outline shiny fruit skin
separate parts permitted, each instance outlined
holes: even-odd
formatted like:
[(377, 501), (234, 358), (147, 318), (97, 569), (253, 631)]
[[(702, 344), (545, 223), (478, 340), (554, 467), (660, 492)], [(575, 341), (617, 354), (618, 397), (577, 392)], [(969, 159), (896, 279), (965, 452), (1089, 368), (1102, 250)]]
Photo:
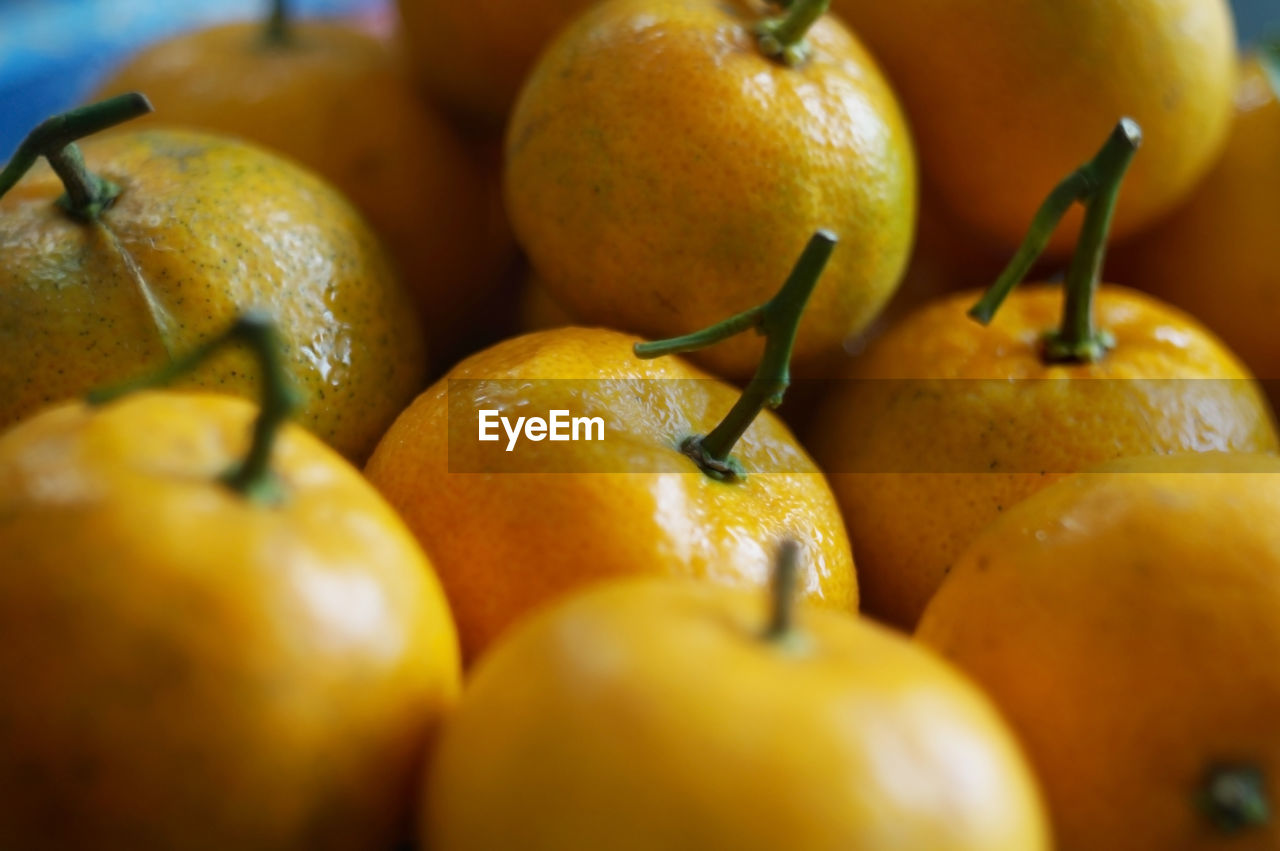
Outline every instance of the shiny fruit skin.
[(385, 242), (423, 316), (433, 354), (450, 352), (460, 331), (459, 312), (475, 309), (493, 291), (507, 256), (494, 232), (488, 187), (480, 165), (451, 126), (419, 97), (390, 47), (374, 37), (337, 22), (292, 21), (285, 43), (267, 43), (259, 23), (234, 23), (183, 34), (145, 49), (116, 71), (91, 100), (128, 91), (143, 91), (156, 107), (155, 121), (240, 137), (289, 156), (331, 182), (353, 202)]
[[(81, 146), (89, 170), (122, 186), (122, 194), (96, 223), (70, 219), (54, 202), (64, 189), (43, 161), (0, 200), (0, 386), (0, 427), (9, 426), (44, 407), (151, 370), (224, 329), (240, 311), (257, 306), (275, 318), (287, 349), (287, 364), (308, 398), (298, 422), (350, 458), (363, 459), (391, 420), (422, 386), (426, 369), (423, 335), (410, 301), (379, 242), (356, 211), (325, 182), (287, 161), (246, 143), (183, 131), (143, 131), (87, 140)], [(256, 396), (256, 373), (247, 357), (229, 352), (181, 381), (181, 386)]]
[[(1280, 742), (1274, 733), (1280, 693), (1280, 525), (1280, 458), (1213, 454), (1133, 459), (1062, 481), (1014, 507), (973, 541), (923, 615), (917, 636), (977, 679), (1018, 733), (1044, 788), (1060, 849), (1274, 849), (1280, 837), (1274, 817), (1276, 778), (1280, 776)], [(1272, 822), (1266, 827), (1226, 834), (1214, 830), (1197, 805), (1198, 786), (1216, 763), (1248, 763), (1263, 770), (1271, 797)]]
[[(513, 338), (466, 359), (425, 392), (395, 422), (369, 459), (365, 474), (401, 514), (430, 555), (455, 613), (465, 657), (470, 661), (504, 629), (531, 608), (585, 584), (612, 576), (645, 575), (695, 576), (730, 585), (763, 586), (769, 574), (770, 554), (781, 536), (793, 535), (807, 544), (800, 582), (806, 597), (831, 607), (856, 611), (858, 595), (853, 560), (839, 509), (823, 475), (780, 420), (766, 410), (749, 428), (733, 452), (747, 469), (746, 479), (729, 484), (708, 478), (678, 448), (685, 436), (708, 433), (734, 404), (739, 391), (672, 357), (642, 362), (630, 352), (636, 338), (604, 329), (562, 328)], [(525, 443), (506, 454), (503, 443), (478, 443), (475, 412), (483, 406), (544, 417), (553, 408), (605, 419), (604, 442)]]
[[(1134, 233), (1177, 205), (1212, 166), (1228, 135), (1236, 56), (1234, 25), (1227, 0), (911, 0), (896, 4), (833, 0), (832, 9), (846, 20), (883, 65), (910, 118), (924, 178), (952, 214), (1009, 252), (1017, 246), (1046, 192), (1089, 157), (1120, 117), (1130, 116), (1143, 127), (1143, 148), (1128, 174), (1113, 224), (1117, 239)], [(1080, 217), (1076, 211), (1051, 244), (1060, 255), (1073, 245)]]
[[(607, 0), (582, 15), (549, 46), (525, 86), (508, 128), (505, 192), (513, 230), (554, 299), (580, 320), (658, 338), (689, 333), (766, 301), (777, 289), (812, 232), (830, 228), (841, 240), (801, 325), (793, 362), (801, 375), (841, 356), (842, 340), (866, 327), (893, 293), (907, 261), (915, 218), (915, 168), (909, 134), (896, 100), (871, 57), (836, 19), (819, 19), (807, 37), (814, 54), (805, 65), (789, 68), (762, 55), (751, 29), (767, 12), (757, 3), (703, 0)], [(747, 335), (690, 357), (719, 376), (749, 377), (763, 348), (760, 338)]]
[(1011, 506), (1066, 474), (1126, 456), (1212, 450), (1271, 452), (1279, 448), (1272, 416), (1260, 387), (1231, 353), (1191, 318), (1138, 292), (1105, 284), (1095, 298), (1096, 323), (1116, 335), (1116, 347), (1096, 363), (1047, 365), (1040, 356), (1040, 335), (1057, 324), (1063, 301), (1058, 285), (1025, 285), (1011, 295), (985, 329), (965, 314), (978, 294), (960, 293), (918, 311), (875, 343), (853, 364), (847, 381), (838, 382), (815, 418), (811, 446), (840, 500), (859, 560), (865, 611), (909, 630), (959, 554), (979, 531)]
[(399, 0), (398, 4), (405, 41), (418, 76), (427, 90), (457, 111), (483, 126), (500, 127), (504, 122), (522, 84), (546, 43), (574, 16), (591, 5), (592, 0), (476, 0), (465, 5), (438, 0)]
[(1145, 234), (1114, 252), (1112, 266), (1137, 286), (1192, 313), (1228, 343), (1261, 379), (1280, 379), (1280, 344), (1270, 318), (1280, 315), (1280, 241), (1276, 240), (1275, 223), (1280, 220), (1280, 102), (1255, 58), (1245, 64), (1235, 98), (1236, 115), (1226, 151), (1219, 162), (1180, 209)]
[(768, 616), (762, 593), (682, 581), (646, 579), (607, 583), (545, 611), (512, 632), (477, 667), (456, 713), (447, 721), (429, 777), (423, 840), (438, 851), (520, 848), (529, 851), (739, 851), (885, 849), (1028, 851), (1047, 847), (1047, 828), (1034, 780), (1005, 725), (984, 696), (932, 653), (869, 622), (825, 610), (802, 611), (794, 643), (773, 643), (760, 636)]
[(273, 469), (286, 489), (280, 505), (253, 504), (216, 480), (245, 453), (254, 407), (243, 400), (210, 394), (144, 393), (94, 410), (77, 403), (44, 412), (0, 436), (0, 847), (37, 851), (48, 849), (382, 849), (394, 842), (410, 813), (424, 746), (460, 688), (457, 641), (446, 604), (429, 564), (391, 509), (337, 455), (298, 427), (286, 426), (275, 447)]

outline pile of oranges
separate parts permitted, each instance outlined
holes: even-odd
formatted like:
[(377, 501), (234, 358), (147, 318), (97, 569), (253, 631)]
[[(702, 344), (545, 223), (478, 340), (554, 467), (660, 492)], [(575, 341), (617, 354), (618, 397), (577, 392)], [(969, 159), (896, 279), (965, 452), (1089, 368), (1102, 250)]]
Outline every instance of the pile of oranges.
[(277, 0), (264, 20), (189, 33), (138, 53), (85, 104), (34, 127), (0, 178), (0, 849), (593, 851), (1273, 848), (1280, 844), (1280, 442), (1266, 380), (1280, 378), (1280, 44), (1239, 56), (1226, 0), (903, 0), (890, 4), (834, 0), (403, 0), (394, 43), (335, 22), (298, 20)]

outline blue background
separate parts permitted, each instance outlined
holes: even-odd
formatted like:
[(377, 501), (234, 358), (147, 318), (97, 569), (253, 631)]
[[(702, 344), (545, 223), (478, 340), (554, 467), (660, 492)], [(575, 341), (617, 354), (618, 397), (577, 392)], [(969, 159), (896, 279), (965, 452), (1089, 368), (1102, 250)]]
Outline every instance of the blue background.
[[(137, 47), (184, 30), (226, 20), (261, 17), (266, 0), (184, 0), (172, 3), (158, 3), (154, 0), (0, 0), (0, 161), (6, 160), (23, 136), (39, 121), (82, 100), (108, 70)], [(1280, 26), (1280, 0), (1233, 0), (1242, 43), (1256, 40), (1268, 23)], [(393, 0), (292, 0), (298, 14), (329, 15), (354, 14), (386, 9)]]

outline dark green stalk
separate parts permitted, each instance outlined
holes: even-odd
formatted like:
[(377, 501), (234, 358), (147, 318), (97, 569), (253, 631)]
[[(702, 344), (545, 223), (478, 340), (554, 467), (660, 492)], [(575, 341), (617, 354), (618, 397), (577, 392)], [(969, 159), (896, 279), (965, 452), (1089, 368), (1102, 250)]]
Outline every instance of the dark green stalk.
[(762, 636), (767, 640), (774, 641), (783, 640), (793, 632), (798, 580), (799, 545), (794, 539), (785, 539), (780, 545), (774, 566), (770, 619)]
[(1200, 806), (1215, 828), (1224, 834), (1235, 834), (1268, 825), (1270, 816), (1264, 775), (1260, 769), (1251, 765), (1221, 765), (1214, 767), (1208, 772), (1200, 791)]
[(1095, 157), (1067, 177), (1050, 193), (1037, 212), (1028, 233), (1010, 263), (969, 312), (970, 316), (984, 324), (989, 322), (1014, 286), (1022, 280), (1048, 243), (1054, 229), (1074, 202), (1079, 201), (1086, 205), (1085, 218), (1064, 285), (1064, 309), (1060, 329), (1046, 334), (1044, 356), (1051, 362), (1090, 362), (1099, 358), (1115, 343), (1109, 333), (1094, 327), (1092, 303), (1099, 281), (1111, 222), (1122, 181), (1141, 141), (1141, 129), (1131, 118), (1120, 121)]
[(269, 12), (263, 35), (266, 42), (270, 45), (282, 45), (289, 42), (291, 35), (290, 22), (291, 18), (287, 0), (271, 0)]
[(782, 15), (763, 20), (756, 27), (757, 41), (762, 54), (792, 67), (803, 64), (809, 57), (810, 51), (806, 36), (811, 27), (828, 9), (830, 0), (778, 0), (785, 11)]
[(731, 455), (734, 446), (763, 408), (779, 406), (790, 382), (790, 361), (802, 314), (837, 242), (836, 235), (821, 229), (812, 236), (783, 286), (770, 301), (695, 333), (672, 339), (636, 344), (634, 351), (638, 357), (649, 358), (701, 349), (753, 328), (766, 337), (765, 351), (753, 377), (733, 407), (719, 424), (705, 437), (691, 436), (682, 448), (707, 475), (722, 481), (732, 481), (745, 476), (745, 471)]
[(300, 405), (300, 396), (291, 379), (282, 354), (283, 347), (273, 319), (264, 313), (249, 311), (240, 316), (226, 331), (169, 363), (154, 373), (112, 388), (91, 392), (87, 400), (93, 405), (103, 404), (139, 390), (165, 386), (193, 370), (215, 353), (232, 344), (243, 342), (255, 356), (262, 372), (260, 411), (254, 425), (252, 442), (245, 458), (223, 474), (222, 481), (238, 493), (255, 502), (277, 503), (283, 494), (270, 468), (270, 459), (278, 431)]
[(1264, 71), (1268, 77), (1276, 97), (1280, 100), (1280, 33), (1276, 33), (1263, 40), (1259, 47), (1259, 58)]
[(131, 92), (63, 113), (45, 120), (28, 134), (0, 175), (0, 198), (15, 185), (40, 156), (44, 156), (64, 184), (67, 193), (56, 202), (71, 215), (84, 221), (93, 221), (118, 198), (121, 189), (112, 182), (102, 179), (88, 170), (75, 141), (87, 136), (151, 112), (153, 107), (142, 93)]

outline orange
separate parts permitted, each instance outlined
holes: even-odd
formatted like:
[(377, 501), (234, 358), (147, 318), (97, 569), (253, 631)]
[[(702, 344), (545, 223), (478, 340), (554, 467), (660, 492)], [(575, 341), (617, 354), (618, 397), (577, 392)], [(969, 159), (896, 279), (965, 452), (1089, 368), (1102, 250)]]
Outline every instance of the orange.
[[(834, 389), (814, 421), (812, 445), (839, 498), (863, 566), (867, 612), (909, 629), (959, 553), (981, 529), (1009, 507), (1064, 474), (1125, 456), (1207, 450), (1274, 451), (1280, 447), (1272, 416), (1259, 386), (1242, 364), (1200, 324), (1175, 309), (1123, 287), (1099, 284), (1110, 218), (1126, 170), (1143, 136), (1134, 121), (1123, 119), (1096, 155), (1051, 191), (1012, 262), (974, 306), (977, 293), (962, 293), (921, 308), (871, 345)], [(1085, 224), (1065, 279), (1062, 307), (1057, 285), (1037, 285), (1010, 295), (1074, 199), (1086, 204)]]
[[(1016, 245), (1044, 190), (1124, 114), (1141, 124), (1148, 139), (1116, 214), (1116, 236), (1131, 235), (1170, 210), (1194, 188), (1222, 149), (1229, 128), (1235, 63), (1234, 27), (1227, 0), (908, 0), (892, 3), (834, 0), (832, 5), (881, 61), (910, 118), (924, 177), (950, 213), (1008, 251)], [(1052, 246), (1058, 254), (1069, 248), (1077, 219), (1060, 233)]]
[(1280, 314), (1280, 246), (1275, 237), (1274, 223), (1280, 219), (1280, 104), (1256, 56), (1244, 64), (1235, 99), (1236, 115), (1226, 153), (1182, 208), (1134, 242), (1116, 250), (1114, 267), (1136, 285), (1190, 311), (1223, 338), (1256, 373), (1266, 379), (1280, 379), (1280, 345), (1269, 318)]
[(1062, 305), (1058, 285), (1047, 284), (1013, 293), (989, 327), (981, 328), (965, 314), (978, 295), (964, 292), (924, 307), (877, 340), (832, 390), (814, 419), (811, 446), (839, 498), (857, 552), (865, 611), (910, 629), (957, 556), (978, 532), (1008, 508), (1064, 475), (1112, 459), (1141, 454), (1205, 450), (1274, 451), (1280, 447), (1265, 397), (1244, 366), (1194, 319), (1139, 293), (1107, 285), (1097, 294), (1097, 322), (1115, 335), (1115, 348), (1099, 361), (1085, 364), (1045, 363), (1039, 338), (1056, 320)]
[(434, 355), (453, 354), (477, 311), (492, 294), (506, 259), (505, 237), (499, 234), (482, 165), (451, 126), (419, 97), (393, 52), (384, 42), (340, 22), (290, 21), (281, 37), (270, 39), (256, 22), (233, 23), (186, 33), (152, 45), (130, 59), (103, 83), (94, 99), (134, 90), (144, 91), (157, 108), (156, 121), (241, 137), (285, 154), (329, 180), (354, 203), (385, 242), (424, 318)]
[[(380, 244), (358, 213), (327, 183), (287, 161), (248, 144), (202, 134), (157, 130), (113, 135), (83, 144), (88, 168), (119, 185), (121, 194), (96, 218), (75, 218), (55, 203), (64, 187), (42, 162), (0, 199), (0, 364), (0, 426), (8, 426), (44, 407), (156, 366), (217, 332), (241, 309), (260, 306), (278, 320), (291, 369), (309, 398), (298, 421), (348, 457), (363, 460), (388, 424), (421, 387), (426, 373), (423, 336), (410, 301)], [(185, 385), (253, 396), (257, 383), (239, 355), (229, 353), (183, 380)]]
[(968, 672), (987, 690), (1021, 738), (1044, 787), (1059, 847), (1133, 851), (1200, 848), (1265, 849), (1280, 843), (1274, 812), (1280, 750), (1274, 727), (1280, 696), (1280, 529), (1280, 458), (1208, 455), (1136, 459), (1065, 480), (1013, 508), (970, 543), (922, 618), (917, 636)]
[[(843, 338), (867, 326), (892, 293), (907, 261), (915, 217), (915, 170), (911, 142), (895, 98), (871, 57), (837, 19), (822, 16), (806, 34), (811, 56), (793, 67), (765, 55), (755, 33), (767, 14), (764, 4), (742, 0), (605, 0), (579, 17), (547, 48), (522, 92), (508, 128), (505, 191), (513, 229), (553, 299), (579, 320), (653, 337), (682, 335), (766, 299), (805, 239), (817, 228), (831, 229), (844, 242), (803, 323), (795, 352), (798, 373), (813, 373), (840, 356)], [(696, 362), (724, 377), (746, 377), (759, 358), (760, 341), (744, 338), (695, 356)]]
[(427, 89), (455, 109), (483, 126), (500, 127), (504, 122), (519, 89), (543, 46), (575, 15), (590, 5), (593, 0), (481, 0), (467, 4), (448, 3), (443, 0), (398, 0), (403, 33), (418, 75)]
[(391, 509), (337, 454), (294, 425), (280, 431), (270, 464), (282, 498), (260, 505), (217, 480), (244, 455), (255, 407), (242, 400), (209, 394), (151, 392), (94, 409), (77, 402), (42, 412), (0, 438), (0, 847), (30, 849), (363, 849), (393, 845), (410, 814), (424, 748), (460, 688), (457, 640), (441, 589), (419, 547)]
[(505, 637), (477, 667), (457, 711), (448, 719), (428, 781), (423, 845), (441, 851), (517, 848), (533, 851), (648, 851), (897, 849), (1034, 851), (1049, 847), (1039, 792), (1013, 738), (986, 697), (933, 654), (870, 623), (835, 612), (803, 609), (783, 634), (765, 634), (769, 616), (759, 594), (674, 579), (609, 582), (545, 610)]
[[(570, 590), (607, 577), (639, 574), (693, 576), (736, 585), (760, 585), (768, 572), (768, 555), (779, 536), (798, 536), (809, 546), (803, 581), (806, 596), (832, 607), (856, 610), (857, 592), (853, 563), (839, 509), (822, 474), (781, 421), (767, 411), (754, 422), (733, 451), (748, 473), (734, 483), (713, 480), (679, 450), (686, 436), (707, 433), (734, 403), (739, 391), (676, 358), (641, 362), (631, 352), (636, 338), (607, 330), (569, 327), (516, 337), (465, 359), (413, 403), (393, 424), (367, 463), (366, 475), (400, 512), (432, 558), (455, 612), (465, 655), (469, 661), (523, 613)], [(553, 409), (603, 419), (603, 440), (556, 443), (524, 441), (509, 453), (505, 433), (498, 442), (478, 442), (478, 411), (547, 417)]]

